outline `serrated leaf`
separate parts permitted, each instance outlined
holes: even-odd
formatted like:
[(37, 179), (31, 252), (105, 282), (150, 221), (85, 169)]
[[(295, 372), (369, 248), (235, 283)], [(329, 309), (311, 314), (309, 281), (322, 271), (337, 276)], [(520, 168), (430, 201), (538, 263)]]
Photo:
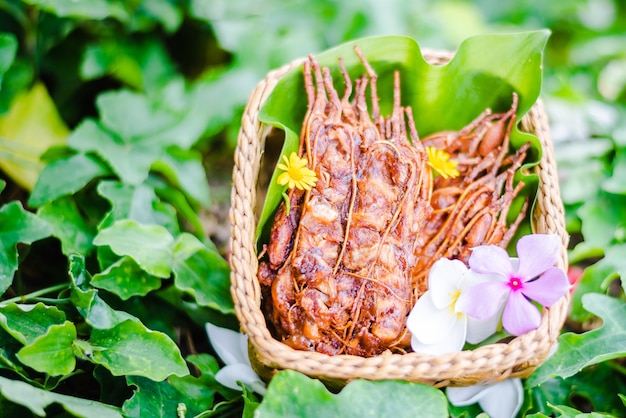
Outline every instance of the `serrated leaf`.
[(154, 276), (169, 279), (172, 267), (172, 249), (174, 242), (172, 235), (163, 227), (158, 225), (144, 225), (132, 220), (120, 220), (109, 227), (100, 231), (94, 240), (94, 244), (100, 246), (109, 246), (117, 254), (121, 256), (131, 256), (145, 271)]
[(185, 233), (179, 236), (174, 246), (173, 255), (174, 261), (173, 266), (174, 278), (176, 287), (193, 295), (199, 305), (214, 308), (226, 314), (235, 312), (230, 291), (229, 267), (227, 263), (214, 248), (207, 247), (192, 235)]
[(101, 229), (111, 226), (116, 220), (131, 219), (143, 224), (152, 224), (161, 225), (167, 228), (171, 233), (176, 234), (179, 232), (178, 222), (175, 209), (170, 205), (158, 199), (153, 188), (142, 184), (135, 186), (115, 181), (103, 180), (97, 186), (98, 193), (105, 198), (111, 203), (111, 210), (102, 221), (98, 227)]
[(110, 370), (112, 374), (117, 376), (126, 375), (143, 376), (155, 381), (161, 381), (171, 375), (184, 376), (190, 374), (176, 344), (163, 333), (147, 329), (144, 325), (138, 322), (127, 320), (110, 329), (102, 330), (94, 328), (89, 342), (98, 349), (93, 353), (92, 359), (94, 363), (99, 364)]
[(66, 319), (65, 313), (53, 306), (48, 306), (40, 302), (41, 303), (27, 305), (12, 303), (0, 307), (0, 325), (17, 340), (25, 345), (30, 344), (37, 338), (47, 333), (49, 327), (53, 325), (59, 325), (64, 323)]
[(38, 337), (31, 343), (23, 347), (17, 354), (18, 359), (26, 365), (40, 372), (46, 373), (52, 376), (69, 374), (75, 369), (76, 361), (72, 347), (72, 343), (77, 337), (75, 325), (67, 320), (64, 324), (52, 325), (48, 328), (47, 333)]
[(0, 117), (0, 166), (15, 182), (28, 191), (32, 190), (44, 166), (40, 161), (40, 157), (50, 146), (65, 144), (69, 131), (59, 114), (43, 83), (38, 82), (28, 91), (22, 93), (14, 99), (8, 112)]
[(626, 355), (626, 347), (624, 343), (626, 339), (626, 325), (623, 320), (626, 315), (626, 303), (610, 296), (594, 293), (590, 293), (583, 296), (583, 306), (589, 311), (602, 319), (604, 323), (600, 328), (580, 334), (570, 333), (562, 334), (558, 340), (559, 344), (556, 352), (528, 378), (527, 385), (530, 387), (538, 385), (555, 376), (566, 378), (575, 374), (585, 367), (611, 359)]
[[(378, 90), (382, 115), (388, 115), (392, 108), (393, 75), (396, 70), (400, 72), (402, 105), (411, 106), (418, 133), (422, 137), (435, 132), (462, 128), (488, 107), (497, 112), (510, 106), (512, 93), (517, 92), (520, 100), (517, 115), (520, 119), (536, 101), (540, 92), (542, 77), (542, 57), (549, 30), (510, 34), (491, 34), (472, 37), (461, 43), (453, 59), (446, 65), (430, 65), (424, 60), (418, 45), (412, 38), (395, 36), (382, 36), (350, 41), (315, 56), (321, 66), (328, 66), (341, 96), (342, 86), (337, 58), (341, 57), (352, 79), (361, 76), (365, 70), (352, 48), (357, 45), (378, 75)], [(260, 121), (285, 130), (285, 140), (281, 155), (297, 150), (301, 128), (307, 105), (302, 68), (295, 68), (280, 79), (259, 112)], [(278, 185), (276, 179), (279, 173), (275, 172), (270, 181), (264, 206), (257, 226), (256, 239), (264, 232), (265, 226), (281, 200), (283, 188)], [(541, 147), (537, 138), (514, 129), (511, 134), (511, 146), (518, 147), (530, 140), (531, 144), (528, 154), (529, 163), (537, 163), (541, 155)], [(523, 177), (528, 193), (537, 188), (537, 176), (531, 175)], [(527, 221), (522, 229), (528, 229)]]
[(198, 152), (194, 150), (185, 150), (179, 147), (173, 146), (167, 149), (167, 151), (155, 165), (154, 169), (164, 174), (170, 181), (179, 186), (186, 194), (205, 207), (210, 207), (211, 203), (209, 192), (209, 186), (206, 175), (206, 172), (202, 164), (202, 155)]
[(37, 215), (51, 226), (52, 230), (52, 235), (58, 238), (61, 242), (63, 254), (68, 255), (73, 253), (86, 254), (92, 250), (93, 246), (92, 242), (96, 232), (95, 226), (89, 224), (87, 220), (84, 218), (83, 213), (72, 196), (64, 196), (60, 198), (45, 204), (38, 209)]
[(91, 281), (91, 285), (95, 287), (107, 290), (119, 296), (122, 300), (126, 300), (133, 296), (143, 296), (147, 294), (151, 291), (157, 289), (161, 286), (161, 278), (156, 277), (149, 274), (144, 270), (131, 258), (126, 256), (119, 260), (104, 271), (94, 275)]
[(29, 205), (33, 207), (39, 207), (44, 204), (52, 201), (62, 196), (73, 194), (83, 188), (91, 181), (96, 178), (105, 176), (110, 174), (110, 170), (100, 161), (96, 158), (90, 155), (79, 153), (65, 159), (55, 160), (46, 165), (33, 189), (28, 201)]
[[(78, 150), (97, 153), (101, 158), (107, 162), (123, 182), (130, 184), (141, 184), (147, 177), (151, 166), (163, 152), (159, 143), (148, 138), (143, 140), (121, 137), (106, 129), (98, 122), (87, 119), (80, 124), (68, 139), (68, 144)], [(125, 136), (133, 133), (132, 128), (128, 127), (129, 132), (124, 132)], [(125, 130), (124, 126), (120, 126), (119, 130)], [(130, 119), (125, 125), (131, 125)], [(114, 124), (115, 120), (108, 123)]]
[(8, 287), (12, 284), (14, 274), (17, 270), (18, 266), (18, 253), (16, 245), (20, 242), (28, 244), (51, 235), (51, 228), (47, 223), (33, 214), (23, 209), (22, 204), (18, 201), (13, 201), (0, 208), (0, 295), (4, 293)]
[(270, 417), (275, 418), (296, 416), (301, 418), (326, 416), (359, 418), (388, 416), (396, 418), (421, 416), (430, 417), (441, 417), (448, 416), (448, 404), (445, 396), (440, 390), (426, 385), (401, 381), (375, 381), (355, 380), (344, 387), (342, 391), (335, 395), (328, 391), (321, 382), (293, 371), (288, 370), (277, 373), (270, 382), (267, 393), (255, 413), (258, 418)]
[(116, 407), (95, 401), (61, 394), (41, 389), (36, 388), (24, 382), (13, 380), (0, 376), (0, 392), (4, 398), (27, 408), (34, 414), (42, 417), (46, 417), (46, 408), (53, 404), (59, 404), (68, 412), (77, 417), (124, 418), (120, 409)]

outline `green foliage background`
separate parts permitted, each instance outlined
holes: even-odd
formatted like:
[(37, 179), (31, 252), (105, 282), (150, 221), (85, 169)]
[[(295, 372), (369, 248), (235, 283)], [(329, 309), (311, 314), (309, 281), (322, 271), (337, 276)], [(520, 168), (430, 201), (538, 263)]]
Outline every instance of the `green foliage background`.
[[(203, 329), (205, 321), (237, 329), (228, 287), (227, 218), (232, 157), (241, 115), (250, 90), (268, 71), (299, 57), (365, 36), (408, 35), (423, 48), (455, 50), (466, 37), (482, 33), (550, 29), (552, 33), (545, 51), (542, 97), (549, 113), (568, 225), (572, 277), (582, 274), (573, 294), (572, 310), (556, 353), (525, 382), (523, 416), (576, 416), (597, 413), (624, 417), (626, 308), (621, 278), (626, 269), (626, 59), (626, 4), (620, 0), (425, 1), (175, 0), (0, 0), (0, 331), (0, 416), (252, 416), (275, 416), (288, 401), (292, 415), (314, 416), (317, 410), (346, 415), (358, 404), (380, 416), (413, 411), (414, 402), (431, 402), (434, 415), (475, 416), (479, 407), (450, 408), (440, 390), (397, 382), (356, 382), (337, 395), (327, 392), (318, 382), (288, 371), (275, 381), (264, 399), (246, 391), (240, 394), (220, 386), (213, 376), (223, 365), (214, 356)], [(373, 403), (371, 393), (390, 393)], [(288, 392), (297, 386), (300, 398)]]

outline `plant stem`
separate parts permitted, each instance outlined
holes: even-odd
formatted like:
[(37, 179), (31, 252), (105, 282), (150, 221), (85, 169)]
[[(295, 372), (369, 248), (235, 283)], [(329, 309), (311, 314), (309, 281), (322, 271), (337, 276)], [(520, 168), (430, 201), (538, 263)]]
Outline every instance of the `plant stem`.
[(57, 291), (63, 290), (68, 288), (70, 286), (66, 283), (62, 283), (64, 284), (60, 284), (46, 288), (38, 290), (28, 294), (19, 296), (5, 300), (0, 302), (0, 305), (5, 305), (11, 303), (25, 302), (31, 299), (33, 299), (43, 295)]

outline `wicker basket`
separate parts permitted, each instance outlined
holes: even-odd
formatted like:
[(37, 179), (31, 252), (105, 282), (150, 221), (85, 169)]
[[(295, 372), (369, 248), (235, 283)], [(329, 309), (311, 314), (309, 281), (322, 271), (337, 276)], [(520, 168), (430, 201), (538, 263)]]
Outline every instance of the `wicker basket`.
[[(301, 59), (267, 74), (251, 94), (243, 118), (236, 151), (230, 214), (231, 230), (231, 290), (242, 331), (249, 336), (249, 354), (254, 370), (267, 381), (277, 370), (291, 369), (319, 379), (332, 388), (339, 388), (354, 379), (360, 378), (373, 380), (394, 379), (425, 383), (438, 387), (449, 385), (470, 385), (482, 382), (495, 382), (511, 377), (526, 377), (545, 360), (557, 338), (568, 312), (569, 294), (565, 296), (549, 309), (543, 309), (541, 326), (536, 330), (502, 343), (486, 345), (476, 349), (436, 356), (417, 353), (399, 354), (386, 354), (367, 358), (350, 355), (331, 356), (315, 352), (296, 350), (278, 341), (270, 334), (261, 307), (261, 290), (256, 276), (258, 264), (255, 248), (256, 212), (256, 188), (266, 137), (270, 129), (258, 121), (258, 112), (280, 78), (290, 70), (303, 64)], [(564, 211), (560, 195), (548, 123), (542, 103), (538, 101), (520, 122), (522, 130), (535, 134), (543, 146), (543, 156), (536, 168), (540, 181), (536, 204), (533, 213), (532, 225), (535, 233), (556, 233), (561, 237), (562, 247), (558, 266), (566, 270), (568, 236), (565, 229)], [(445, 63), (451, 58), (451, 53), (423, 50), (424, 58), (431, 63)]]

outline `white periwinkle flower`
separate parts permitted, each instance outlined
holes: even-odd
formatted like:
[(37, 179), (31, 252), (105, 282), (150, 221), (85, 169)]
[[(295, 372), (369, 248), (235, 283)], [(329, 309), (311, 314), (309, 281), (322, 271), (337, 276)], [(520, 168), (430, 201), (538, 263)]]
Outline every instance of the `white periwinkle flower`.
[(248, 339), (247, 335), (225, 328), (218, 327), (210, 323), (206, 323), (206, 330), (210, 341), (219, 358), (225, 363), (225, 367), (219, 370), (215, 377), (218, 382), (224, 386), (236, 390), (241, 390), (241, 388), (237, 383), (238, 381), (242, 383), (249, 389), (262, 395), (266, 394), (266, 388), (265, 384), (253, 370), (248, 355)]
[(483, 410), (492, 418), (515, 418), (521, 407), (523, 402), (523, 390), (521, 380), (517, 378), (505, 380), (501, 382), (493, 384), (482, 384), (466, 387), (447, 387), (446, 393), (451, 404), (455, 406), (465, 406), (478, 403)]
[(499, 321), (499, 317), (492, 317), (485, 320), (475, 320), (457, 309), (456, 302), (463, 291), (481, 282), (486, 279), (473, 273), (460, 261), (442, 258), (434, 263), (429, 273), (428, 290), (419, 298), (407, 319), (407, 327), (412, 335), (411, 345), (415, 352), (437, 355), (461, 351), (466, 341), (475, 344), (495, 333)]

